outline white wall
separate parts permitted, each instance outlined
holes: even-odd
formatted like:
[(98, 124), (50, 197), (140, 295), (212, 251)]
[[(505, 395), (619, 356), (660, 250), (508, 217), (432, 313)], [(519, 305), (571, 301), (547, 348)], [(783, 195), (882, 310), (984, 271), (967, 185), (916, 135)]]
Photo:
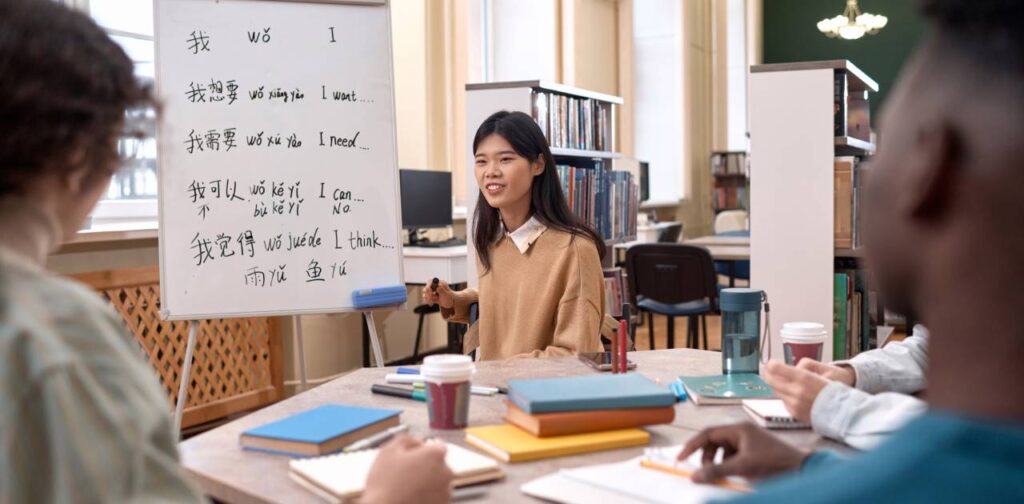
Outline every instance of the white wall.
[(634, 79), (635, 151), (637, 159), (650, 162), (650, 200), (655, 201), (679, 201), (685, 192), (683, 172), (684, 148), (683, 114), (682, 5), (676, 0), (643, 0), (633, 2)]
[(397, 0), (392, 2), (391, 12), (397, 134), (398, 142), (398, 162), (400, 167), (415, 168), (424, 168), (428, 166), (428, 148), (426, 44), (426, 0)]
[(508, 81), (540, 79), (545, 80), (558, 80), (559, 75), (558, 68), (558, 0), (486, 0), (484, 20), (489, 26), (488, 54), (489, 66), (486, 81)]

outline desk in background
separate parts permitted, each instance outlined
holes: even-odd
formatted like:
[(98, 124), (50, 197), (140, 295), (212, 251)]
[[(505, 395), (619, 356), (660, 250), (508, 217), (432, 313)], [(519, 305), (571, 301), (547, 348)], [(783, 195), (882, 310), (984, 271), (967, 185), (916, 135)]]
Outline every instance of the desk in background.
[[(407, 286), (423, 286), (434, 277), (445, 280), (456, 289), (467, 282), (467, 245), (449, 247), (425, 247), (403, 246), (403, 273)], [(460, 328), (455, 324), (448, 323), (447, 343), (445, 347), (426, 351), (413, 356), (389, 362), (390, 365), (403, 365), (433, 353), (449, 352), (462, 353)], [(369, 338), (369, 331), (364, 321), (363, 326), (363, 367), (370, 367)], [(411, 300), (411, 304), (418, 305), (419, 300)]]
[[(290, 479), (288, 475), (288, 457), (241, 450), (238, 436), (245, 430), (327, 403), (402, 409), (402, 422), (410, 425), (412, 435), (437, 437), (467, 448), (462, 431), (430, 430), (425, 403), (370, 394), (370, 385), (384, 382), (385, 374), (393, 369), (366, 368), (334, 380), (180, 443), (181, 460), (186, 471), (205, 493), (219, 500), (232, 503), (319, 502), (313, 494)], [(621, 461), (641, 455), (643, 446), (624, 449), (505, 465), (506, 479), (490, 485), (486, 502), (535, 501), (518, 491), (521, 484), (563, 468)], [(682, 349), (630, 353), (629, 358), (638, 364), (638, 372), (667, 385), (681, 375), (709, 375), (721, 373), (721, 353)], [(709, 426), (746, 420), (747, 416), (740, 406), (696, 406), (688, 402), (677, 404), (677, 415), (673, 424), (647, 428), (652, 433), (650, 446), (667, 446), (683, 444), (699, 430)], [(478, 362), (474, 383), (490, 385), (505, 385), (509, 379), (593, 374), (592, 370), (574, 357)], [(470, 410), (470, 426), (502, 423), (504, 395), (491, 397), (472, 396)], [(809, 430), (777, 431), (779, 437), (792, 444), (803, 448), (838, 447), (836, 443), (823, 439)]]

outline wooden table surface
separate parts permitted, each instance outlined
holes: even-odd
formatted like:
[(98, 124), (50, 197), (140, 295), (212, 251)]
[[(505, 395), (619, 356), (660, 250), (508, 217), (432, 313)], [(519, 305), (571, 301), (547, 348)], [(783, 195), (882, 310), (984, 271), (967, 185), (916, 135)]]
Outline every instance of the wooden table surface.
[[(401, 421), (410, 425), (413, 435), (438, 437), (466, 447), (462, 431), (429, 430), (426, 403), (370, 394), (370, 385), (384, 382), (385, 373), (394, 371), (389, 368), (366, 368), (354, 372), (180, 443), (183, 466), (207, 495), (228, 502), (320, 502), (316, 496), (292, 481), (288, 475), (288, 457), (241, 450), (238, 441), (241, 431), (326, 403), (339, 403), (404, 410)], [(561, 468), (622, 461), (642, 454), (643, 446), (582, 455), (505, 465), (507, 478), (490, 485), (487, 502), (528, 502), (534, 500), (519, 492), (520, 485)], [(638, 364), (637, 371), (652, 379), (666, 384), (680, 375), (709, 375), (721, 373), (721, 354), (717, 352), (683, 349), (631, 352), (628, 358)], [(595, 372), (574, 357), (480, 362), (473, 383), (484, 385), (504, 385), (508, 379), (591, 374)], [(647, 428), (652, 434), (650, 446), (666, 446), (682, 444), (703, 427), (746, 420), (746, 415), (739, 406), (709, 406), (697, 407), (690, 402), (677, 404), (677, 415), (673, 424)], [(470, 408), (470, 426), (477, 426), (501, 423), (504, 410), (503, 395), (493, 397), (473, 396)], [(797, 431), (775, 431), (782, 439), (801, 447), (837, 446), (807, 430)]]

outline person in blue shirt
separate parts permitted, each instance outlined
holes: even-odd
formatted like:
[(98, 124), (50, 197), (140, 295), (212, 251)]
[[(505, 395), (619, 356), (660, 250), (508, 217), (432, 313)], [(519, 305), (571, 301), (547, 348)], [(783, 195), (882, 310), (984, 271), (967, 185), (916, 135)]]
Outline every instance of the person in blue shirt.
[[(932, 21), (931, 31), (903, 71), (881, 114), (879, 153), (873, 158), (865, 204), (868, 261), (884, 298), (902, 312), (914, 314), (931, 329), (926, 397), (928, 410), (874, 450), (846, 458), (828, 453), (808, 453), (789, 445), (763, 430), (748, 424), (714, 427), (696, 435), (679, 455), (684, 458), (701, 448), (709, 456), (723, 448), (725, 457), (719, 465), (707, 460), (694, 479), (709, 482), (729, 475), (769, 479), (734, 502), (1024, 502), (1024, 399), (1019, 382), (1024, 366), (1024, 58), (1024, 32), (1017, 25), (1024, 16), (1024, 3), (1019, 0), (924, 0), (921, 11)], [(802, 381), (781, 382), (780, 387), (814, 387)]]

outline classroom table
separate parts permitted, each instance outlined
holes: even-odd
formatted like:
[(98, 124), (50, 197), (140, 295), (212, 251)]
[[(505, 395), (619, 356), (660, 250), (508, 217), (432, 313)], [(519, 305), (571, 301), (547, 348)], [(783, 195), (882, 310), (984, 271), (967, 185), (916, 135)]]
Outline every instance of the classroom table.
[[(320, 502), (316, 496), (290, 479), (288, 475), (288, 457), (241, 450), (238, 443), (240, 432), (327, 403), (340, 403), (404, 410), (401, 421), (411, 426), (411, 433), (418, 436), (434, 436), (466, 447), (462, 431), (429, 430), (426, 403), (371, 394), (369, 388), (374, 383), (383, 383), (385, 374), (395, 370), (384, 368), (364, 368), (260, 410), (182, 442), (180, 448), (182, 463), (187, 472), (206, 494), (223, 501), (232, 503), (299, 502)], [(489, 502), (534, 502), (519, 491), (519, 485), (562, 468), (621, 461), (643, 454), (643, 446), (609, 451), (514, 464), (505, 464), (506, 478), (489, 485), (488, 494), (479, 501)], [(719, 352), (685, 349), (673, 349), (629, 353), (629, 358), (638, 364), (637, 372), (666, 384), (681, 375), (708, 375), (721, 373), (721, 356)], [(593, 374), (593, 370), (574, 357), (478, 362), (474, 383), (486, 385), (504, 385), (508, 379)], [(677, 415), (673, 424), (647, 428), (652, 434), (650, 446), (667, 446), (683, 444), (699, 430), (712, 425), (742, 421), (748, 419), (740, 406), (696, 406), (689, 402), (677, 404)], [(473, 396), (470, 408), (470, 426), (477, 426), (501, 423), (504, 396), (498, 395), (493, 397)], [(802, 447), (834, 447), (838, 445), (806, 430), (774, 431), (787, 442)]]

